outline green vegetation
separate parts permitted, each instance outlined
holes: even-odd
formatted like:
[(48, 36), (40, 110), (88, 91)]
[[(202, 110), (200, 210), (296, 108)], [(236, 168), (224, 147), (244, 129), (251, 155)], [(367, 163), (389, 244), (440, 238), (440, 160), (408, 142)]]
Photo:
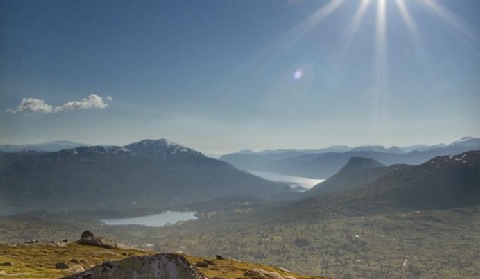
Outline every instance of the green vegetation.
[[(120, 260), (128, 256), (135, 255), (139, 256), (152, 254), (152, 252), (143, 251), (135, 249), (104, 249), (97, 247), (81, 245), (74, 243), (67, 244), (62, 242), (57, 244), (51, 243), (47, 244), (43, 243), (21, 244), (4, 244), (0, 245), (0, 277), (5, 276), (17, 278), (43, 278), (47, 279), (64, 277), (66, 275), (82, 271), (106, 261)], [(65, 269), (57, 269), (55, 264), (65, 262), (69, 266)]]
[[(207, 267), (198, 267), (202, 274), (203, 274), (209, 278), (219, 277), (227, 279), (228, 278), (236, 279), (239, 278), (246, 278), (245, 272), (256, 268), (271, 272), (275, 272), (279, 274), (284, 277), (288, 276), (292, 276), (298, 279), (320, 279), (325, 277), (309, 276), (305, 276), (293, 273), (286, 270), (282, 268), (258, 264), (254, 263), (244, 262), (232, 259), (216, 260), (212, 258), (208, 258), (207, 260), (214, 263), (214, 265), (210, 265)], [(205, 258), (189, 256), (185, 257), (192, 263), (194, 263), (205, 260)]]
[(301, 273), (326, 275), (338, 278), (402, 278), (404, 270), (403, 264), (405, 256), (409, 257), (410, 266), (406, 271), (408, 278), (470, 278), (478, 278), (480, 274), (480, 208), (438, 211), (407, 212), (384, 215), (320, 219), (316, 222), (269, 223), (265, 220), (264, 224), (239, 221), (233, 222), (217, 222), (217, 220), (207, 220), (192, 222), (182, 225), (159, 228), (149, 228), (134, 226), (105, 227), (104, 232), (132, 243), (141, 244), (150, 243), (155, 245), (155, 249), (162, 251), (173, 251), (180, 250), (187, 253), (208, 256), (220, 254), (245, 260), (277, 265)]
[[(107, 226), (98, 222), (102, 217), (155, 213), (153, 207), (134, 210), (122, 209), (70, 211), (62, 214), (40, 213), (17, 216), (0, 216), (0, 242), (33, 240), (77, 239), (79, 231), (90, 230), (98, 234), (138, 248), (148, 248), (160, 252), (173, 252), (182, 251), (188, 254), (210, 257), (217, 255), (248, 261), (283, 267), (302, 274), (331, 276), (341, 278), (480, 278), (480, 272), (480, 150), (454, 156), (439, 157), (419, 166), (403, 167), (371, 180), (363, 180), (352, 189), (324, 195), (316, 195), (299, 201), (270, 203), (256, 199), (247, 200), (243, 197), (218, 198), (213, 201), (179, 205), (175, 208), (196, 211), (201, 219), (163, 227), (148, 227), (136, 225), (122, 226)], [(343, 177), (337, 178), (337, 185), (351, 186), (358, 176), (357, 169), (350, 168), (343, 172)], [(329, 186), (336, 187), (331, 179)], [(381, 166), (373, 169), (378, 171)]]
[[(408, 211), (350, 217), (335, 216), (331, 217), (306, 218), (307, 222), (301, 219), (291, 222), (264, 219), (260, 221), (251, 214), (228, 213), (181, 224), (162, 227), (128, 226), (106, 226), (96, 222), (88, 223), (84, 221), (82, 225), (98, 234), (140, 248), (150, 247), (159, 252), (172, 252), (181, 251), (188, 254), (210, 257), (217, 255), (276, 266), (280, 266), (301, 274), (322, 275), (337, 278), (403, 278), (404, 272), (408, 278), (480, 278), (480, 206), (471, 208), (428, 211)], [(49, 224), (46, 218), (36, 218), (32, 216), (27, 219), (0, 217), (0, 224), (2, 241), (6, 241), (4, 232), (13, 229), (23, 228), (25, 237), (32, 228), (31, 234), (43, 236), (42, 240), (52, 240), (47, 236), (54, 231), (56, 236), (77, 237), (79, 230), (73, 226), (63, 225), (56, 221), (61, 217), (53, 215)], [(409, 267), (404, 270), (403, 265), (406, 255), (409, 260)], [(10, 240), (18, 239), (12, 232)], [(13, 260), (1, 258), (0, 262)], [(30, 224), (19, 228), (19, 224)]]

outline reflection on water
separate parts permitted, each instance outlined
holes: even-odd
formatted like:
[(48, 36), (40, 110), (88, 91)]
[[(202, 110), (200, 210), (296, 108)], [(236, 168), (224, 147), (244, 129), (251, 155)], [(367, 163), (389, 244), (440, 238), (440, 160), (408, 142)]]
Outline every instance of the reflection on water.
[(326, 180), (321, 179), (313, 179), (295, 176), (291, 176), (274, 173), (267, 172), (253, 171), (248, 171), (251, 173), (262, 178), (276, 182), (283, 182), (290, 183), (290, 185), (294, 188), (299, 186), (305, 188), (309, 189), (318, 184)]
[(107, 225), (141, 225), (157, 227), (162, 226), (169, 224), (174, 224), (180, 221), (186, 221), (188, 220), (199, 219), (195, 216), (196, 212), (190, 211), (186, 212), (170, 211), (170, 210), (159, 214), (137, 217), (122, 218), (112, 219), (102, 219), (101, 221)]

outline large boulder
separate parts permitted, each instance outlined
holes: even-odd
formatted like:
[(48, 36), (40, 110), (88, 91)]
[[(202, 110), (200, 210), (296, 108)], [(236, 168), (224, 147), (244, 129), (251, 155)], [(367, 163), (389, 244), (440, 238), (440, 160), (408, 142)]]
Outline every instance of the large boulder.
[(67, 269), (69, 268), (68, 264), (67, 264), (64, 262), (58, 262), (57, 264), (56, 262), (55, 268), (58, 269)]
[(207, 279), (195, 267), (190, 264), (186, 258), (181, 255), (169, 253), (164, 253), (151, 256), (133, 256), (117, 262), (107, 262), (81, 273), (64, 277), (63, 279), (128, 279), (132, 278), (141, 279), (154, 279), (158, 278), (179, 279)]
[(109, 249), (119, 248), (122, 246), (117, 242), (106, 238), (100, 237), (93, 236), (95, 235), (89, 231), (85, 231), (81, 234), (81, 238), (77, 243), (85, 245), (96, 246)]
[(87, 230), (87, 231), (82, 232), (81, 237), (81, 239), (87, 238), (91, 238), (89, 237), (93, 238), (94, 236), (95, 235), (91, 232)]

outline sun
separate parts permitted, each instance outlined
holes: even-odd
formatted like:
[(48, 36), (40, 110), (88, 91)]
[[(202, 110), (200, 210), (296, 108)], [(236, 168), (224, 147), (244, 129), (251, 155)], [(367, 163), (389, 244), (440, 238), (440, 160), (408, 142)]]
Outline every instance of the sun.
[[(372, 65), (371, 80), (369, 91), (372, 95), (372, 108), (376, 110), (375, 115), (385, 115), (384, 110), (388, 110), (390, 86), (389, 77), (390, 67), (388, 58), (392, 59), (393, 43), (389, 42), (394, 36), (387, 34), (396, 28), (387, 28), (391, 25), (404, 25), (408, 37), (406, 39), (412, 42), (412, 51), (417, 53), (419, 64), (423, 61), (428, 52), (424, 43), (429, 36), (421, 32), (425, 20), (419, 16), (428, 17), (442, 27), (466, 41), (480, 54), (480, 37), (477, 30), (441, 4), (440, 0), (322, 0), (321, 5), (308, 16), (292, 27), (281, 36), (270, 43), (256, 54), (253, 72), (261, 69), (265, 61), (272, 61), (279, 58), (284, 54), (299, 50), (298, 46), (302, 44), (302, 39), (308, 35), (312, 35), (329, 17), (341, 14), (343, 20), (335, 26), (335, 31), (339, 33), (340, 40), (334, 42), (335, 48), (333, 52), (335, 61), (333, 71), (339, 71), (345, 68), (345, 60), (354, 40), (359, 32), (367, 26), (371, 26), (373, 35), (371, 65)], [(306, 74), (301, 68), (292, 68), (290, 75), (291, 79), (298, 81), (305, 80)], [(364, 55), (370, 58), (370, 52)], [(365, 18), (369, 15), (374, 18)]]
[[(480, 38), (473, 28), (439, 3), (437, 0), (334, 0), (330, 0), (320, 7), (304, 20), (295, 26), (271, 46), (282, 52), (298, 42), (301, 38), (312, 31), (316, 27), (342, 7), (348, 5), (357, 5), (356, 11), (349, 20), (345, 21), (346, 25), (342, 26), (345, 40), (340, 49), (341, 57), (348, 50), (369, 9), (375, 9), (375, 44), (374, 42), (375, 63), (377, 73), (381, 73), (385, 71), (388, 66), (387, 56), (388, 44), (388, 36), (387, 31), (389, 10), (396, 9), (401, 16), (403, 23), (408, 31), (410, 37), (419, 52), (421, 52), (421, 37), (415, 18), (411, 12), (410, 6), (414, 5), (423, 8), (427, 13), (446, 26), (462, 36), (480, 49)], [(387, 77), (383, 77), (380, 75), (378, 83), (382, 84)]]
[[(389, 116), (390, 90), (389, 72), (391, 71), (388, 58), (392, 59), (392, 53), (395, 46), (390, 40), (395, 37), (388, 33), (397, 29), (388, 26), (404, 25), (408, 37), (405, 39), (412, 41), (412, 51), (417, 54), (419, 63), (423, 63), (425, 56), (429, 54), (424, 44), (428, 34), (422, 34), (423, 25), (425, 21), (424, 17), (437, 22), (439, 26), (455, 34), (459, 38), (464, 40), (480, 54), (480, 38), (478, 31), (443, 5), (440, 0), (322, 0), (321, 5), (308, 16), (292, 27), (256, 54), (254, 61), (262, 61), (254, 63), (255, 70), (261, 69), (265, 61), (272, 61), (287, 53), (301, 49), (302, 40), (308, 35), (313, 35), (318, 28), (329, 18), (341, 14), (343, 19), (340, 23), (335, 25), (335, 31), (339, 33), (341, 39), (335, 42), (334, 61), (335, 59), (334, 71), (340, 71), (345, 68), (345, 60), (359, 31), (371, 26), (373, 35), (371, 64), (372, 68), (370, 85), (369, 89), (371, 100), (371, 106), (376, 123), (387, 122), (382, 119)], [(292, 68), (290, 75), (291, 79), (298, 82), (305, 80), (306, 74), (301, 68)], [(305, 2), (299, 1), (294, 4), (300, 4)], [(370, 15), (374, 18), (366, 18)], [(369, 57), (370, 53), (364, 55)]]
[[(375, 9), (375, 22), (374, 63), (375, 67), (374, 80), (375, 86), (378, 91), (387, 92), (386, 87), (388, 87), (388, 62), (387, 58), (388, 46), (388, 37), (387, 30), (389, 9), (396, 9), (401, 16), (403, 22), (418, 52), (421, 52), (421, 35), (418, 29), (416, 21), (410, 10), (409, 6), (413, 4), (421, 7), (437, 20), (465, 38), (480, 49), (480, 38), (473, 28), (459, 18), (443, 6), (436, 0), (329, 0), (322, 6), (303, 21), (293, 28), (278, 42), (283, 45), (285, 49), (298, 42), (304, 35), (308, 33), (328, 17), (335, 13), (339, 8), (345, 5), (357, 5), (356, 11), (346, 23), (344, 27), (344, 42), (340, 49), (340, 57), (343, 57), (348, 50), (369, 9)], [(301, 77), (301, 73), (295, 71), (294, 78), (297, 79)]]

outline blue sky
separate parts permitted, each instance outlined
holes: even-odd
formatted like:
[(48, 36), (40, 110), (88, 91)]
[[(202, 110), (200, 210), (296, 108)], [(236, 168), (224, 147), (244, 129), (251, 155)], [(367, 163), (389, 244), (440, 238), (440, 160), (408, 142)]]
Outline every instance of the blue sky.
[(480, 136), (480, 0), (329, 0), (307, 1), (297, 0), (113, 1), (0, 1), (0, 125), (0, 144), (23, 144), (65, 139), (92, 144), (126, 144), (143, 139), (166, 138), (207, 153), (224, 153), (241, 149), (294, 148), (314, 148), (337, 144), (359, 145), (368, 144), (398, 145), (447, 143), (464, 136)]

